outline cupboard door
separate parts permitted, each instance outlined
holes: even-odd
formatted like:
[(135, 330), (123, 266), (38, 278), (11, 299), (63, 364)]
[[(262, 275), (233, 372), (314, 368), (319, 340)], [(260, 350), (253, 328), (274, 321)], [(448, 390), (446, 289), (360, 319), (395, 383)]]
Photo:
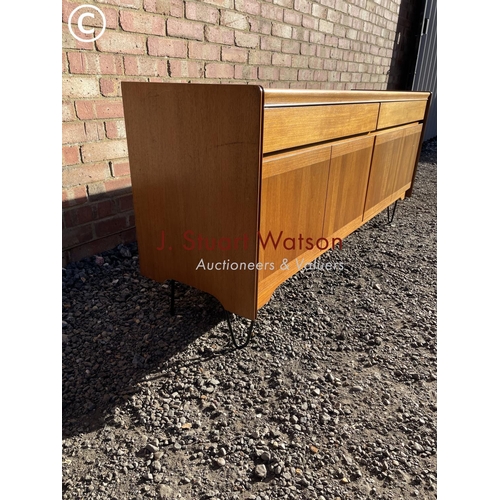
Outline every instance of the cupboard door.
[(297, 272), (300, 265), (310, 262), (322, 252), (318, 250), (316, 243), (322, 236), (324, 214), (329, 172), (330, 145), (303, 149), (293, 152), (275, 155), (264, 158), (262, 168), (259, 261), (263, 268), (259, 271), (258, 308), (268, 301), (275, 288), (282, 282)]
[(334, 236), (342, 239), (361, 225), (374, 141), (374, 136), (366, 136), (349, 140), (341, 141), (332, 146), (324, 227), (324, 236), (328, 238)]
[(376, 134), (373, 156), (368, 185), (363, 221), (367, 221), (395, 201), (403, 197), (405, 192), (411, 187), (412, 178), (417, 158), (418, 147), (422, 130), (422, 124), (415, 124)]

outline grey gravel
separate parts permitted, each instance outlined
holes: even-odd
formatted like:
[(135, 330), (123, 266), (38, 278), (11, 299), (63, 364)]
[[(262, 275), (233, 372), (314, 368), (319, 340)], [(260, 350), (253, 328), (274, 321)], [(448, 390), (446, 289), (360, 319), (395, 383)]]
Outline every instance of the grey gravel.
[(437, 140), (424, 144), (412, 198), (399, 203), (394, 221), (389, 225), (384, 212), (344, 240), (343, 249), (325, 253), (318, 262), (343, 263), (335, 271), (307, 270), (284, 283), (259, 313), (255, 337), (243, 351), (228, 345), (229, 334), (220, 304), (213, 297), (179, 283), (176, 288), (176, 315), (169, 315), (169, 285), (156, 283), (140, 276), (136, 245), (122, 245), (109, 252), (67, 266), (63, 271), (63, 358), (62, 377), (63, 413), (62, 478), (63, 499), (252, 499), (317, 499), (364, 500), (435, 499), (437, 490), (436, 453), (437, 384), (436, 355), (436, 198)]

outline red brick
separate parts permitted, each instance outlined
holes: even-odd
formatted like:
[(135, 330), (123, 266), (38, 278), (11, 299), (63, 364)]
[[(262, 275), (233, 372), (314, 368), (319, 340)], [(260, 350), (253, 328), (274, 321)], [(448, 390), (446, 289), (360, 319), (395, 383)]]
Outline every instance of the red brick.
[(120, 25), (124, 31), (157, 35), (162, 36), (166, 35), (165, 21), (164, 17), (145, 13), (122, 10), (120, 13)]
[(62, 162), (63, 166), (72, 165), (80, 163), (80, 155), (78, 146), (64, 146), (62, 149)]
[(316, 51), (316, 45), (312, 44), (302, 43), (301, 46), (301, 55), (312, 56), (314, 56)]
[(63, 186), (68, 187), (91, 183), (99, 181), (109, 177), (109, 168), (108, 164), (104, 162), (99, 163), (83, 165), (63, 169), (62, 176)]
[(113, 177), (117, 177), (128, 176), (130, 175), (130, 169), (129, 162), (127, 161), (113, 161), (112, 164), (112, 173)]
[(258, 70), (258, 76), (259, 80), (268, 80), (275, 81), (279, 80), (279, 68), (269, 67), (259, 67)]
[(309, 41), (314, 44), (321, 45), (325, 44), (325, 35), (326, 34), (315, 31), (311, 31)]
[(131, 184), (131, 180), (129, 176), (124, 176), (115, 178), (108, 180), (104, 182), (104, 186), (107, 193), (112, 193), (117, 191), (130, 192)]
[(149, 37), (147, 41), (148, 50), (148, 54), (152, 56), (187, 58), (187, 44), (186, 40), (180, 40), (164, 38)]
[(85, 131), (83, 122), (66, 122), (62, 124), (62, 136), (63, 144), (79, 143), (85, 141)]
[(121, 100), (117, 101), (111, 101), (104, 99), (105, 100), (96, 101), (95, 105), (96, 113), (96, 118), (123, 118), (123, 106)]
[(102, 95), (106, 97), (117, 97), (121, 96), (121, 80), (116, 78), (100, 78), (100, 90)]
[(100, 199), (106, 199), (110, 196), (106, 191), (104, 184), (104, 180), (99, 182), (95, 182), (87, 184), (87, 188), (88, 196), (89, 200), (93, 202)]
[(327, 81), (328, 73), (327, 71), (321, 70), (318, 70), (314, 71), (314, 80), (317, 81), (321, 82), (322, 81)]
[[(72, 25), (76, 34), (82, 38), (86, 36), (81, 36), (78, 32), (78, 27), (77, 25), (79, 16), (85, 13), (89, 13), (93, 15), (93, 17), (85, 16), (82, 23), (84, 27), (102, 27), (102, 17), (95, 9), (89, 8), (82, 8), (72, 17)], [(106, 20), (106, 29), (116, 29), (118, 25), (117, 18), (118, 20), (118, 14), (116, 9), (101, 6), (100, 9), (103, 13)], [(63, 22), (66, 23), (69, 21), (69, 17), (71, 13), (79, 4), (74, 2), (68, 2), (67, 0), (63, 0), (62, 5)], [(101, 30), (96, 30), (97, 35)]]
[(101, 219), (112, 216), (118, 212), (118, 207), (115, 199), (106, 199), (101, 201), (94, 204), (96, 206), (97, 216), (98, 219)]
[(298, 69), (288, 68), (281, 68), (280, 71), (279, 76), (280, 80), (297, 80), (298, 73)]
[(222, 47), (222, 60), (224, 61), (244, 63), (247, 62), (248, 56), (248, 50), (240, 48), (234, 47)]
[(96, 0), (98, 3), (102, 3), (122, 7), (126, 7), (130, 8), (139, 9), (142, 7), (142, 1), (144, 0)]
[(295, 0), (294, 3), (294, 9), (300, 12), (308, 14), (311, 12), (311, 2), (308, 0)]
[(253, 48), (258, 48), (260, 43), (260, 39), (259, 35), (248, 33), (237, 31), (235, 34), (235, 44), (240, 47)]
[(137, 240), (134, 228), (103, 238), (100, 238), (75, 247), (68, 251), (68, 260), (71, 262), (76, 262), (87, 257), (91, 257), (98, 254), (115, 247), (121, 243), (130, 243)]
[(316, 18), (307, 15), (303, 15), (302, 20), (302, 26), (305, 28), (313, 30), (317, 30), (319, 26), (319, 20)]
[(240, 80), (257, 80), (257, 67), (253, 66), (243, 65), (235, 65), (235, 79)]
[(68, 63), (67, 54), (66, 52), (62, 52), (62, 72), (64, 73), (68, 73), (69, 69), (68, 68)]
[(255, 51), (250, 51), (249, 56), (249, 62), (250, 64), (261, 65), (271, 65), (271, 61), (272, 53), (270, 52), (254, 50)]
[(104, 75), (123, 75), (123, 60), (122, 56), (118, 56), (111, 54), (99, 54), (99, 65), (100, 73)]
[(310, 57), (309, 60), (309, 68), (314, 69), (323, 69), (323, 59), (316, 57)]
[(336, 60), (332, 58), (333, 59), (325, 59), (323, 65), (324, 69), (330, 71), (332, 71), (336, 69)]
[(229, 64), (208, 63), (206, 66), (206, 78), (224, 78), (228, 79), (234, 77), (234, 66)]
[(292, 68), (307, 68), (307, 63), (308, 59), (307, 56), (303, 56), (293, 55), (292, 58)]
[(65, 208), (85, 203), (87, 202), (87, 194), (85, 186), (76, 186), (72, 188), (67, 188), (62, 190), (62, 207)]
[[(106, 121), (105, 124), (106, 134), (109, 139), (121, 139), (126, 137), (125, 124), (124, 120), (117, 120), (115, 121)], [(113, 175), (115, 175), (114, 173), (113, 171)], [(113, 169), (114, 171), (114, 166)]]
[(169, 70), (169, 76), (176, 78), (180, 77), (195, 78), (201, 78), (203, 75), (203, 63), (195, 61), (170, 59), (168, 62)]
[(272, 65), (279, 66), (285, 66), (289, 67), (291, 64), (291, 56), (288, 54), (273, 53), (272, 58)]
[(87, 143), (82, 146), (82, 156), (84, 163), (95, 162), (103, 160), (108, 160), (125, 157), (127, 156), (127, 145), (126, 140), (114, 140), (110, 141), (104, 141), (92, 143)]
[(325, 36), (325, 45), (327, 45), (329, 47), (334, 48), (338, 47), (338, 37), (337, 37), (329, 35)]
[(94, 222), (94, 227), (95, 233), (98, 238), (105, 237), (124, 230), (130, 227), (129, 217), (128, 213), (123, 215), (117, 216), (100, 221)]
[(308, 56), (294, 55), (292, 57), (292, 61), (291, 66), (295, 68), (303, 68), (307, 67), (308, 63)]
[(122, 196), (117, 199), (118, 203), (119, 211), (121, 212), (133, 210), (133, 198), (132, 194), (127, 194), (129, 195)]
[(201, 2), (186, 2), (186, 18), (191, 20), (200, 21), (212, 24), (217, 24), (219, 19), (219, 10), (213, 7), (205, 5)]
[(175, 17), (184, 17), (184, 11), (183, 0), (144, 0), (144, 11), (158, 13)]
[(211, 60), (219, 61), (221, 58), (221, 48), (219, 45), (202, 43), (203, 42), (190, 41), (188, 46), (190, 59), (199, 59), (204, 61)]
[(169, 36), (190, 39), (203, 40), (204, 36), (204, 24), (182, 20), (181, 19), (169, 18), (167, 21), (167, 35)]
[(142, 76), (167, 76), (167, 61), (163, 59), (158, 59), (145, 56), (124, 56), (125, 75)]
[(290, 25), (301, 26), (302, 22), (302, 14), (298, 13), (299, 12), (285, 10), (283, 20), (286, 24)]
[(105, 139), (105, 131), (103, 122), (97, 122), (94, 121), (90, 122), (85, 122), (85, 126), (86, 142), (94, 142), (99, 141)]
[(235, 33), (233, 29), (217, 26), (206, 26), (206, 40), (209, 42), (219, 43), (227, 45), (234, 45)]
[(259, 33), (267, 35), (271, 33), (272, 24), (271, 21), (263, 19), (257, 19), (251, 18), (249, 19), (250, 27), (250, 31)]
[(92, 224), (88, 224), (83, 226), (79, 226), (72, 228), (64, 230), (62, 236), (62, 243), (64, 250), (84, 243), (89, 241), (93, 239), (93, 235)]
[(298, 75), (298, 79), (301, 80), (312, 80), (314, 77), (314, 72), (313, 70), (305, 69), (299, 69)]
[(292, 32), (292, 38), (299, 41), (308, 42), (309, 40), (310, 35), (310, 31), (306, 29), (298, 27), (293, 27)]
[(65, 49), (71, 49), (93, 51), (94, 49), (94, 43), (84, 42), (78, 41), (70, 32), (67, 24), (63, 23), (62, 28), (62, 47)]
[(102, 52), (120, 53), (129, 54), (142, 54), (146, 53), (146, 40), (144, 36), (130, 33), (122, 33), (110, 30), (107, 30), (102, 37), (96, 41), (97, 49)]
[(300, 52), (300, 42), (299, 42), (295, 40), (283, 40), (282, 43), (282, 52), (286, 53), (295, 54), (299, 54)]
[(349, 50), (351, 46), (351, 42), (350, 40), (345, 38), (339, 37), (339, 48), (345, 49)]
[(283, 21), (283, 12), (284, 12), (283, 8), (271, 4), (265, 3), (261, 7), (261, 16), (266, 19), (276, 21)]
[(70, 73), (75, 74), (95, 74), (99, 72), (98, 63), (98, 54), (94, 53), (78, 52), (68, 52), (69, 69)]
[(76, 115), (82, 120), (91, 119), (95, 118), (95, 101), (91, 100), (83, 100), (75, 102), (76, 111)]
[(280, 52), (281, 50), (281, 39), (275, 37), (269, 36), (262, 36), (261, 39), (261, 44), (260, 48), (263, 50), (267, 50), (271, 51)]
[(261, 12), (260, 13), (261, 4), (256, 0), (235, 0), (235, 10), (239, 12), (243, 12), (257, 16), (259, 16)]
[(63, 216), (64, 223), (67, 228), (78, 226), (91, 222), (95, 217), (95, 212), (90, 204), (86, 204), (79, 207), (64, 211)]
[[(332, 9), (328, 9), (327, 15), (327, 19), (335, 24), (340, 22), (341, 17), (341, 13), (337, 11)], [(366, 19), (364, 20), (368, 20), (368, 12), (364, 11), (367, 15)]]
[(345, 37), (346, 29), (345, 27), (338, 24), (336, 24), (334, 25), (333, 34), (336, 36), (340, 39), (344, 38)]

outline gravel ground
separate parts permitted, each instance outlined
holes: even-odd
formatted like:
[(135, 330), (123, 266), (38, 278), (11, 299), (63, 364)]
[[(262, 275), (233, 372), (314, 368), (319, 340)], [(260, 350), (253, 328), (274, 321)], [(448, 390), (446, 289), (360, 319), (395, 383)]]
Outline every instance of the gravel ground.
[(286, 281), (259, 314), (255, 337), (246, 349), (236, 350), (227, 344), (228, 332), (219, 303), (209, 295), (179, 284), (176, 289), (176, 316), (169, 316), (169, 288), (139, 276), (137, 249), (131, 244), (69, 266), (63, 271), (63, 414), (62, 485), (64, 499), (344, 499), (436, 499), (436, 190), (437, 140), (425, 142), (412, 198), (400, 203), (392, 225), (384, 212), (346, 239), (342, 251), (329, 251), (316, 262), (336, 264), (336, 271), (307, 270)]

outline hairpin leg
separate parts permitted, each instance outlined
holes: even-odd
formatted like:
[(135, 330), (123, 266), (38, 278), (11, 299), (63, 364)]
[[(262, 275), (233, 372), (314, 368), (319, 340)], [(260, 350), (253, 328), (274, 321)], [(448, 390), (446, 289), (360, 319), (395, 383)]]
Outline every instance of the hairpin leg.
[(228, 311), (224, 309), (226, 319), (231, 336), (234, 346), (239, 349), (247, 346), (252, 336), (252, 332), (254, 325), (255, 321), (253, 320), (252, 320), (246, 333), (246, 336), (243, 342), (244, 343), (238, 343), (236, 340), (232, 326), (230, 317)]
[(392, 215), (390, 215), (390, 207), (388, 206), (387, 208), (388, 224), (392, 223), (396, 210), (397, 204), (399, 200), (396, 200), (394, 203), (393, 208)]

